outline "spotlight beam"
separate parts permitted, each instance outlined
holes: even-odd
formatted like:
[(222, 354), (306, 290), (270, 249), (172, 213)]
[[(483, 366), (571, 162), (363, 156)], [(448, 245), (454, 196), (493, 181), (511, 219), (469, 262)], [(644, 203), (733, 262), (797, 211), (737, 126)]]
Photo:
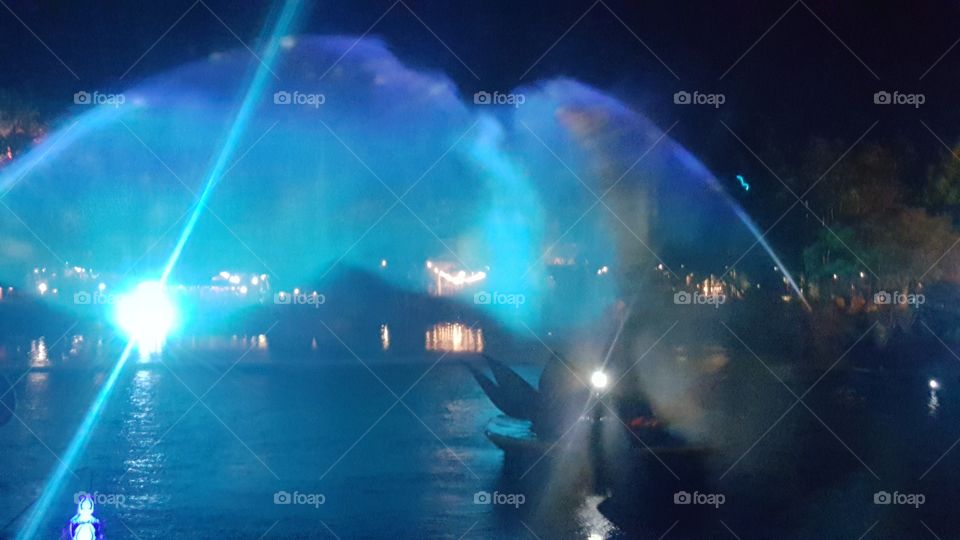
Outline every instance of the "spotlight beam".
[(190, 217), (180, 235), (172, 253), (169, 257), (163, 271), (160, 282), (166, 283), (198, 221), (199, 216), (225, 171), (229, 161), (234, 154), (241, 135), (246, 129), (254, 110), (259, 103), (265, 87), (273, 73), (270, 67), (275, 61), (280, 49), (280, 38), (286, 34), (300, 6), (300, 0), (287, 0), (272, 33), (268, 39), (265, 51), (249, 86), (218, 156), (208, 176), (203, 190), (198, 198)]
[(114, 386), (135, 345), (135, 340), (130, 340), (97, 395), (65, 452), (28, 517), (24, 527), (17, 536), (17, 540), (31, 540), (37, 537), (37, 531), (55, 497), (59, 495), (64, 481), (67, 475), (72, 473), (71, 465), (75, 462), (85, 447), (102, 410), (107, 401)]
[[(274, 76), (270, 66), (275, 62), (280, 49), (280, 38), (288, 33), (301, 5), (301, 0), (287, 0), (267, 38), (267, 45), (218, 156), (207, 177), (204, 188), (196, 203), (193, 211), (164, 267), (160, 283), (166, 283), (198, 221), (200, 213), (208, 201), (214, 188), (222, 177), (241, 137), (247, 126), (268, 82), (268, 76)], [(60, 495), (67, 476), (72, 470), (72, 465), (81, 455), (118, 379), (136, 344), (137, 339), (130, 339), (90, 407), (62, 458), (45, 485), (43, 491), (26, 520), (24, 527), (18, 533), (17, 540), (32, 540), (38, 537), (38, 531), (56, 497)], [(39, 537), (48, 538), (49, 534), (44, 534)]]

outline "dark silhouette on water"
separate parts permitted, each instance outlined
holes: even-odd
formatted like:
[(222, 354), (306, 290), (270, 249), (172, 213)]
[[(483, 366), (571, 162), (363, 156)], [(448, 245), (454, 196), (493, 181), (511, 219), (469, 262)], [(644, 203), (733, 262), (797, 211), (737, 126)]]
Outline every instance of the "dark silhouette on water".
[[(545, 365), (536, 389), (503, 362), (484, 354), (486, 364), (493, 376), (491, 380), (478, 366), (466, 364), (478, 383), (497, 408), (513, 419), (528, 421), (534, 435), (541, 440), (550, 440), (561, 436), (582, 413), (590, 392), (558, 355), (554, 353)], [(505, 418), (500, 420), (500, 427), (507, 427)]]

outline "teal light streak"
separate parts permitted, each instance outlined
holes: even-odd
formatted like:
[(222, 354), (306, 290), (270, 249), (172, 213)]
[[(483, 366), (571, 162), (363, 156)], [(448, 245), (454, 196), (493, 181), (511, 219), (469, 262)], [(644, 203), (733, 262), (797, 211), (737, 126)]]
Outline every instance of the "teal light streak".
[(747, 183), (742, 175), (736, 175), (736, 177), (740, 183), (741, 187), (746, 191), (750, 191), (750, 185)]
[(67, 474), (74, 474), (70, 465), (75, 462), (82, 452), (97, 421), (102, 410), (106, 403), (113, 388), (135, 345), (135, 341), (131, 340), (126, 346), (118, 361), (115, 365), (98, 393), (66, 451), (61, 458), (57, 467), (48, 481), (43, 492), (28, 516), (24, 527), (17, 536), (17, 540), (30, 540), (36, 537), (37, 531), (54, 499), (60, 492)]
[(287, 33), (294, 18), (300, 8), (301, 0), (287, 0), (267, 44), (266, 50), (263, 55), (220, 152), (207, 178), (205, 185), (185, 226), (164, 268), (160, 283), (166, 283), (196, 225), (200, 215), (235, 151), (240, 138), (248, 125), (253, 112), (260, 101), (265, 87), (269, 81), (269, 77), (274, 76), (269, 66), (273, 65), (280, 50), (280, 38)]
[[(301, 0), (287, 0), (268, 39), (266, 48), (219, 154), (208, 176), (203, 190), (164, 268), (160, 281), (165, 284), (177, 262), (199, 218), (200, 213), (211, 196), (213, 189), (219, 181), (260, 99), (272, 73), (270, 67), (275, 61), (280, 49), (280, 38), (287, 34), (301, 4)], [(102, 386), (69, 445), (17, 536), (17, 540), (32, 540), (37, 537), (38, 531), (54, 500), (60, 493), (67, 475), (72, 473), (72, 465), (82, 453), (118, 378), (136, 345), (136, 340), (131, 339), (126, 345), (120, 357)]]

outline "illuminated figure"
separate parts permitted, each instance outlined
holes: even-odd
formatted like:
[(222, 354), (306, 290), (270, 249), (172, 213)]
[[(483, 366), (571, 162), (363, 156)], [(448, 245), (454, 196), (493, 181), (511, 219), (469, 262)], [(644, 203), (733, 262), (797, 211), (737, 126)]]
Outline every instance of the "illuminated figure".
[(101, 526), (99, 519), (93, 515), (94, 509), (94, 503), (93, 498), (85, 494), (80, 497), (77, 509), (77, 514), (71, 518), (69, 525), (69, 534), (68, 538), (71, 540), (104, 540), (100, 530)]

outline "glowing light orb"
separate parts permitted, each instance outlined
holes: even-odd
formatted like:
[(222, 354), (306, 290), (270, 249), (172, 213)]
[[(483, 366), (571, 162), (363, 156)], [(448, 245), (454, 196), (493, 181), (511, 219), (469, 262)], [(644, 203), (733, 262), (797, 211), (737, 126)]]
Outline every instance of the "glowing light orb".
[(941, 386), (939, 382), (935, 379), (930, 379), (928, 384), (930, 389), (932, 390), (936, 390), (940, 389)]
[(134, 290), (120, 298), (116, 306), (116, 321), (120, 328), (132, 339), (142, 344), (156, 344), (162, 342), (175, 325), (177, 318), (177, 308), (167, 293), (163, 284), (155, 281), (141, 282)]
[(607, 374), (602, 371), (598, 370), (594, 371), (590, 378), (590, 382), (595, 389), (601, 390), (605, 388), (608, 384), (609, 380)]

